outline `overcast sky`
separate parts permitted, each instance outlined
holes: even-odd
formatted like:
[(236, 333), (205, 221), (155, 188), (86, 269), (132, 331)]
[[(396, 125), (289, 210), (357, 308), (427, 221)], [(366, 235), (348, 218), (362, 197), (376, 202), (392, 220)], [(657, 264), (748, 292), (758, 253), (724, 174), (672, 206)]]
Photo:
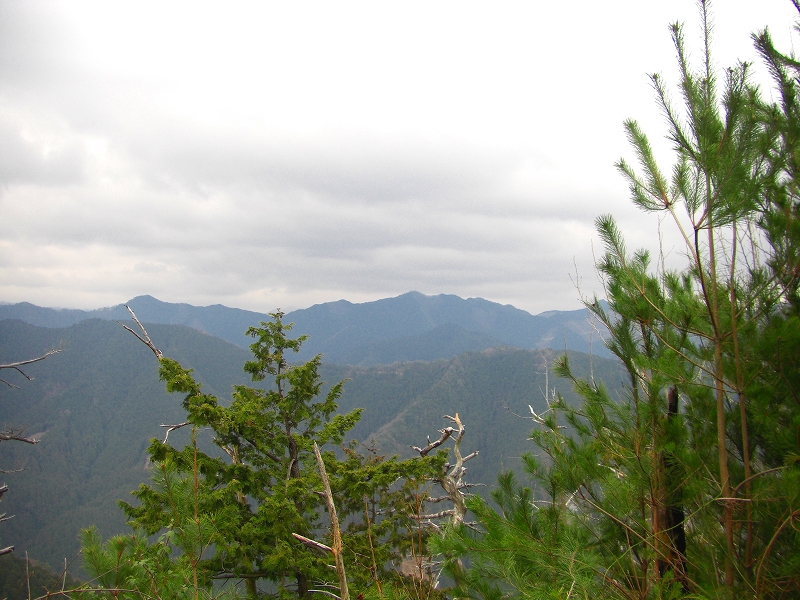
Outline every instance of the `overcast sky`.
[[(342, 299), (364, 302), (415, 290), (428, 294), (448, 293), (512, 304), (531, 312), (580, 307), (576, 271), (584, 294), (600, 289), (593, 270), (594, 217), (614, 213), (632, 246), (652, 244), (657, 235), (655, 221), (637, 214), (613, 162), (631, 155), (621, 124), (626, 117), (639, 120), (669, 161), (664, 127), (646, 74), (659, 71), (674, 85), (677, 71), (667, 24), (683, 20), (692, 56), (700, 58), (698, 11), (693, 1), (453, 2), (285, 2), (225, 3), (0, 1), (0, 301), (95, 309), (148, 293), (164, 301), (227, 305), (265, 312)], [(715, 62), (725, 68), (740, 59), (758, 62), (748, 35), (767, 25), (781, 47), (789, 49), (795, 13), (790, 0), (719, 1), (714, 4)]]

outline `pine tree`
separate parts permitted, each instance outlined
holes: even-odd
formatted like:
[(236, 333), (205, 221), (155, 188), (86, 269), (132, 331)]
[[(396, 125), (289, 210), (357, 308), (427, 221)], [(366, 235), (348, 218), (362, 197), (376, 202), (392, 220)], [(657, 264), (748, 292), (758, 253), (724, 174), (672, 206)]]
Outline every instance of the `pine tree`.
[[(118, 588), (120, 580), (137, 593), (151, 594), (155, 579), (174, 585), (186, 585), (197, 594), (210, 595), (212, 580), (243, 581), (249, 597), (258, 597), (257, 580), (269, 580), (280, 596), (307, 597), (313, 586), (335, 587), (330, 555), (309, 551), (294, 535), (312, 539), (326, 530), (320, 476), (313, 445), (340, 444), (360, 416), (360, 408), (346, 415), (335, 414), (344, 381), (335, 384), (321, 397), (320, 355), (302, 364), (290, 364), (289, 357), (299, 349), (306, 336), (288, 338), (292, 324), (284, 324), (279, 310), (270, 321), (249, 329), (253, 358), (243, 366), (256, 383), (269, 381), (265, 387), (235, 386), (230, 404), (224, 407), (216, 397), (205, 393), (190, 371), (160, 353), (139, 322), (143, 337), (128, 329), (152, 349), (159, 361), (159, 373), (169, 392), (183, 393), (187, 422), (173, 427), (192, 426), (191, 444), (180, 450), (154, 438), (148, 451), (154, 468), (154, 482), (133, 492), (139, 504), (120, 503), (138, 534), (112, 539), (102, 546), (94, 534), (87, 532), (84, 547), (88, 570), (97, 575), (103, 589)], [(343, 545), (348, 574), (359, 591), (390, 577), (389, 563), (402, 555), (414, 528), (409, 505), (426, 480), (446, 459), (442, 456), (407, 461), (359, 453), (354, 442), (343, 448), (343, 461), (332, 450), (322, 453), (342, 522), (346, 524)], [(199, 451), (195, 433), (201, 429), (211, 430), (218, 454)], [(146, 536), (161, 534), (155, 546), (146, 543)]]
[[(314, 444), (340, 443), (359, 418), (358, 409), (347, 415), (334, 415), (343, 382), (333, 385), (324, 398), (317, 398), (323, 385), (319, 374), (320, 356), (300, 365), (289, 364), (289, 353), (297, 352), (305, 338), (291, 339), (286, 335), (292, 327), (282, 322), (283, 312), (272, 313), (273, 320), (249, 329), (247, 334), (256, 339), (251, 348), (254, 358), (243, 366), (255, 383), (270, 378), (271, 387), (235, 386), (231, 406), (223, 407), (215, 397), (204, 393), (189, 371), (169, 358), (160, 359), (160, 376), (166, 383), (168, 391), (185, 394), (183, 405), (193, 426), (212, 429), (215, 444), (227, 454), (228, 460), (202, 453), (195, 459), (194, 449), (188, 446), (181, 451), (154, 439), (150, 449), (151, 460), (158, 464), (168, 462), (184, 473), (191, 473), (193, 464), (197, 459), (206, 491), (200, 500), (202, 513), (217, 515), (219, 532), (214, 556), (205, 562), (204, 569), (216, 576), (244, 578), (250, 596), (256, 596), (256, 581), (263, 578), (272, 581), (284, 592), (291, 590), (302, 598), (308, 595), (312, 579), (327, 580), (329, 575), (325, 560), (309, 552), (291, 537), (293, 532), (309, 537), (318, 526), (321, 500), (315, 491), (320, 485), (312, 448)], [(141, 506), (123, 505), (133, 524), (152, 534), (170, 525), (169, 502), (163, 493), (149, 486), (142, 486), (135, 494)]]
[(674, 272), (653, 264), (647, 251), (628, 252), (613, 217), (601, 216), (596, 222), (606, 250), (597, 267), (604, 279), (608, 310), (595, 298), (586, 305), (610, 332), (606, 345), (621, 361), (629, 376), (623, 397), (615, 398), (597, 382), (575, 380), (565, 357), (558, 366), (559, 374), (572, 378), (583, 403), (574, 408), (557, 399), (532, 435), (541, 457), (526, 459), (526, 469), (537, 485), (532, 493), (518, 487), (510, 477), (503, 479), (495, 497), (499, 511), (477, 500), (472, 507), (484, 529), (483, 535), (456, 529), (440, 546), (451, 559), (467, 553), (474, 567), (459, 584), (488, 599), (512, 590), (529, 597), (572, 597), (667, 598), (695, 594), (702, 597), (792, 598), (800, 589), (799, 547), (794, 528), (800, 515), (800, 470), (797, 464), (800, 423), (797, 300), (798, 203), (795, 185), (798, 122), (795, 89), (799, 64), (775, 51), (766, 33), (757, 39), (783, 95), (780, 106), (765, 105), (748, 80), (749, 65), (741, 64), (727, 71), (721, 84), (712, 67), (707, 6), (701, 3), (704, 38), (701, 69), (691, 70), (679, 25), (672, 27), (681, 75), (682, 112), (671, 103), (661, 77), (652, 78), (677, 156), (670, 178), (658, 167), (646, 135), (633, 120), (624, 125), (639, 162), (638, 170), (622, 160), (617, 166), (629, 183), (634, 203), (644, 211), (660, 213), (673, 223), (685, 243), (686, 266)]

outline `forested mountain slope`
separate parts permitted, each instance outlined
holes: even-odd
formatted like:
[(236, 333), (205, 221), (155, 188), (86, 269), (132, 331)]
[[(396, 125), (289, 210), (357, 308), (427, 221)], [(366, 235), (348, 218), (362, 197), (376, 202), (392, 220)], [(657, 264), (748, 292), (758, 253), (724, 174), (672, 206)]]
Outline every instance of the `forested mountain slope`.
[[(42, 440), (37, 445), (3, 443), (0, 469), (25, 468), (23, 472), (6, 476), (11, 489), (3, 498), (3, 511), (17, 516), (0, 526), (0, 540), (55, 566), (76, 555), (79, 529), (96, 523), (104, 537), (125, 530), (122, 512), (117, 509), (116, 500), (129, 498), (129, 492), (149, 478), (145, 450), (151, 437), (164, 437), (159, 425), (182, 422), (181, 397), (167, 394), (157, 376), (157, 362), (150, 351), (114, 322), (93, 319), (65, 328), (40, 328), (15, 320), (0, 321), (0, 361), (36, 356), (49, 348), (63, 345), (64, 351), (30, 367), (31, 383), (20, 379), (20, 389), (0, 388), (0, 425), (28, 428), (27, 432)], [(426, 435), (436, 436), (443, 424), (442, 415), (459, 412), (468, 428), (465, 450), (479, 450), (481, 455), (470, 463), (469, 481), (493, 482), (500, 468), (514, 468), (521, 453), (529, 449), (527, 438), (533, 423), (512, 414), (528, 415), (528, 403), (538, 412), (544, 411), (545, 370), (556, 354), (552, 351), (502, 348), (463, 354), (449, 360), (399, 363), (376, 367), (323, 366), (324, 379), (330, 384), (348, 377), (340, 403), (341, 413), (356, 407), (364, 408), (362, 420), (351, 433), (356, 440), (373, 440), (383, 452), (410, 455), (409, 445), (424, 443)], [(151, 337), (165, 354), (194, 369), (205, 390), (227, 399), (232, 385), (248, 381), (241, 365), (250, 357), (246, 350), (182, 325), (147, 325)], [(615, 381), (614, 362), (593, 358), (594, 376)], [(590, 357), (576, 353), (572, 358), (579, 371), (588, 372)], [(569, 396), (569, 384), (549, 376), (549, 384)], [(187, 431), (172, 432), (170, 439), (176, 446), (185, 444)]]
[[(157, 362), (151, 352), (113, 321), (89, 320), (64, 329), (42, 329), (17, 321), (0, 321), (0, 361), (36, 357), (49, 348), (63, 346), (63, 351), (25, 369), (35, 380), (27, 382), (21, 376), (13, 379), (20, 389), (0, 388), (0, 426), (26, 429), (26, 434), (41, 440), (38, 445), (5, 442), (0, 453), (0, 469), (25, 469), (3, 477), (10, 489), (3, 498), (2, 511), (16, 517), (0, 525), (0, 541), (57, 567), (65, 557), (72, 558), (78, 549), (77, 534), (81, 528), (94, 523), (104, 532), (123, 531), (124, 519), (114, 503), (149, 477), (144, 455), (150, 437), (162, 436), (160, 423), (180, 423), (184, 416), (178, 399), (167, 394), (157, 376)], [(149, 325), (150, 334), (162, 345), (164, 352), (197, 370), (209, 392), (226, 393), (232, 383), (247, 381), (240, 367), (248, 352), (225, 342), (185, 327)]]

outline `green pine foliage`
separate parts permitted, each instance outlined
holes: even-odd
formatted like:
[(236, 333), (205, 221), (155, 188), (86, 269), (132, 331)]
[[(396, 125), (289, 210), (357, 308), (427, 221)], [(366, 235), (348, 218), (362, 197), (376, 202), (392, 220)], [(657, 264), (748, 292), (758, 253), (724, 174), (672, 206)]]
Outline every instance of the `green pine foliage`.
[(73, 595), (78, 598), (93, 598), (98, 596), (139, 600), (146, 598), (221, 598), (237, 596), (237, 590), (229, 586), (214, 590), (211, 572), (204, 566), (204, 562), (213, 552), (213, 545), (222, 539), (221, 530), (233, 523), (222, 515), (225, 511), (208, 512), (201, 502), (207, 497), (206, 483), (199, 477), (198, 455), (194, 430), (192, 436), (193, 471), (189, 474), (182, 473), (170, 460), (159, 463), (150, 491), (151, 497), (163, 500), (162, 513), (149, 515), (156, 520), (166, 515), (168, 522), (154, 544), (142, 530), (133, 534), (115, 536), (104, 543), (94, 527), (83, 531), (82, 550), (86, 570), (92, 573), (93, 578)]
[(478, 518), (479, 531), (462, 528), (449, 532), (437, 545), (451, 563), (468, 556), (472, 566), (463, 577), (453, 568), (461, 593), (472, 597), (589, 598), (793, 598), (800, 592), (800, 540), (795, 532), (800, 516), (800, 378), (798, 374), (798, 247), (800, 226), (797, 181), (799, 116), (796, 93), (800, 64), (775, 50), (766, 32), (755, 39), (782, 93), (779, 105), (766, 105), (748, 79), (749, 66), (741, 64), (727, 71), (720, 82), (711, 65), (707, 4), (700, 2), (705, 36), (701, 68), (695, 72), (689, 64), (680, 26), (672, 27), (681, 75), (682, 111), (672, 104), (661, 77), (652, 78), (677, 156), (669, 178), (656, 162), (647, 137), (633, 120), (624, 124), (639, 162), (638, 169), (621, 160), (618, 167), (629, 183), (634, 204), (646, 211), (659, 213), (674, 224), (685, 243), (686, 266), (675, 272), (653, 262), (647, 251), (629, 252), (612, 216), (601, 216), (596, 223), (606, 249), (598, 264), (608, 300), (608, 310), (595, 299), (586, 304), (609, 329), (607, 348), (619, 358), (627, 374), (627, 386), (618, 397), (597, 381), (576, 377), (566, 356), (558, 364), (558, 373), (571, 380), (582, 401), (576, 405), (554, 398), (531, 436), (538, 452), (526, 459), (525, 470), (535, 483), (532, 489), (519, 486), (510, 475), (502, 477), (494, 496), (497, 507), (475, 498), (470, 506)]
[[(141, 534), (114, 538), (102, 546), (90, 531), (83, 541), (87, 567), (102, 590), (127, 589), (146, 595), (176, 585), (186, 587), (188, 595), (213, 594), (213, 581), (238, 580), (250, 598), (264, 593), (264, 585), (280, 597), (307, 597), (314, 590), (335, 587), (330, 555), (314, 553), (292, 536), (296, 534), (312, 539), (324, 537), (327, 523), (320, 494), (321, 482), (313, 452), (313, 445), (339, 445), (359, 419), (360, 408), (343, 415), (335, 413), (344, 382), (330, 386), (325, 394), (319, 372), (321, 356), (300, 364), (289, 364), (289, 356), (299, 350), (304, 338), (292, 339), (287, 335), (292, 325), (282, 323), (282, 312), (275, 312), (271, 321), (249, 329), (253, 359), (245, 362), (244, 369), (256, 383), (268, 380), (268, 387), (235, 386), (231, 403), (224, 407), (214, 395), (205, 393), (191, 372), (172, 359), (159, 357), (159, 373), (168, 391), (183, 394), (188, 426), (192, 427), (191, 443), (182, 449), (154, 439), (148, 452), (156, 469), (153, 483), (134, 492), (139, 504), (121, 503), (129, 521)], [(352, 445), (345, 448), (343, 461), (330, 449), (323, 456), (335, 490), (341, 518), (346, 521), (344, 549), (353, 583), (360, 589), (381, 585), (391, 561), (400, 559), (407, 548), (413, 521), (408, 510), (413, 494), (422, 494), (426, 479), (445, 462), (444, 456), (408, 461), (356, 453)], [(198, 449), (195, 432), (199, 428), (211, 429), (219, 452), (210, 454)], [(147, 544), (146, 536), (161, 535), (156, 545)]]
[[(333, 416), (343, 383), (333, 386), (324, 398), (317, 399), (322, 383), (318, 374), (320, 356), (302, 365), (289, 366), (288, 354), (299, 349), (302, 339), (292, 340), (285, 336), (291, 326), (281, 323), (282, 313), (273, 314), (274, 320), (247, 332), (257, 340), (250, 346), (255, 359), (245, 363), (245, 369), (257, 383), (271, 376), (273, 386), (267, 389), (236, 385), (230, 407), (222, 407), (215, 396), (204, 393), (189, 371), (173, 360), (164, 358), (160, 360), (160, 376), (166, 383), (167, 391), (185, 394), (183, 405), (193, 426), (212, 428), (217, 445), (228, 455), (228, 460), (203, 454), (196, 458), (196, 451), (189, 445), (181, 451), (155, 440), (150, 447), (151, 459), (157, 463), (171, 462), (181, 472), (192, 473), (195, 459), (204, 481), (201, 503), (203, 514), (225, 514), (214, 555), (205, 561), (204, 571), (219, 576), (233, 576), (245, 579), (250, 594), (255, 595), (257, 578), (270, 580), (285, 591), (292, 582), (299, 597), (307, 596), (312, 580), (329, 578), (325, 560), (310, 552), (292, 538), (292, 532), (312, 538), (319, 525), (321, 500), (315, 492), (320, 486), (312, 451), (312, 444), (339, 443), (358, 418), (358, 412)], [(131, 522), (151, 534), (171, 526), (169, 500), (162, 491), (144, 485), (136, 494), (141, 506), (123, 505)]]

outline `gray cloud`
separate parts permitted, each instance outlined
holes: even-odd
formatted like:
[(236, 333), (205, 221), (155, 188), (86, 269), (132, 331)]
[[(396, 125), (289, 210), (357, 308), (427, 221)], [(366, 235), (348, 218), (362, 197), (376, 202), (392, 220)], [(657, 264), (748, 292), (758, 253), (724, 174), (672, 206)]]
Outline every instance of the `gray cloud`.
[[(140, 4), (126, 12), (106, 3), (0, 2), (0, 300), (95, 308), (147, 292), (169, 301), (225, 304), (260, 310), (291, 309), (340, 298), (364, 301), (413, 290), (484, 297), (535, 311), (579, 307), (577, 284), (587, 293), (599, 289), (593, 271), (593, 220), (600, 213), (618, 213), (632, 247), (653, 244), (654, 221), (631, 210), (625, 185), (610, 165), (628, 149), (619, 123), (627, 116), (641, 117), (648, 130), (663, 131), (643, 73), (665, 63), (641, 65), (671, 52), (665, 24), (675, 16), (637, 14), (636, 28), (624, 20), (634, 3), (600, 7), (593, 3), (544, 15), (524, 1), (488, 11), (473, 6), (431, 7), (407, 3), (391, 7), (316, 4), (309, 13), (279, 3), (241, 5), (219, 14), (194, 6)], [(656, 33), (663, 43), (647, 55)]]
[(83, 177), (85, 157), (83, 150), (80, 145), (71, 140), (61, 140), (54, 136), (36, 136), (40, 132), (28, 130), (20, 123), (16, 124), (0, 121), (0, 186), (24, 183), (34, 183), (49, 186), (77, 183)]

